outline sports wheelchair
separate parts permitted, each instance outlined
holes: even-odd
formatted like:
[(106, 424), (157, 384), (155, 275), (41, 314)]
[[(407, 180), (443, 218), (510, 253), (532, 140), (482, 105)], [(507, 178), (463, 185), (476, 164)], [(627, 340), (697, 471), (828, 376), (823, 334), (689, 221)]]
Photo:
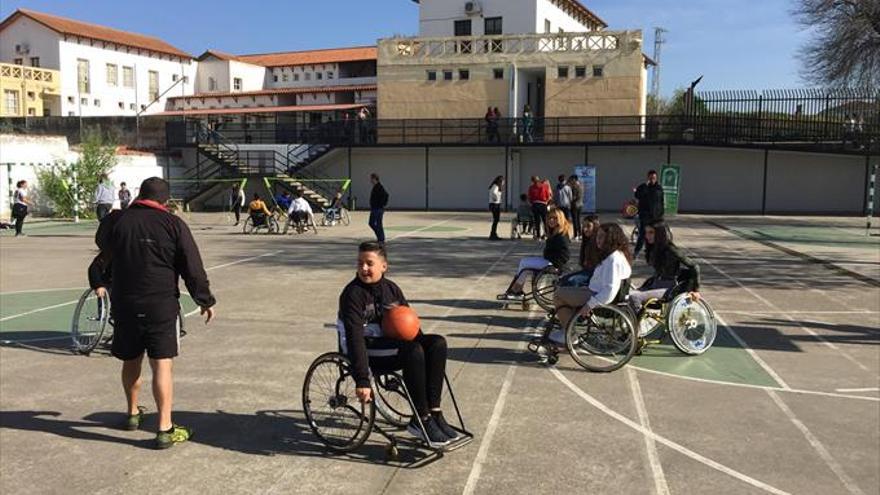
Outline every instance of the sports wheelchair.
[[(699, 355), (707, 351), (713, 344), (717, 334), (717, 320), (713, 309), (705, 299), (701, 298), (696, 302), (685, 288), (683, 283), (679, 283), (658, 299), (649, 299), (639, 310), (636, 318), (639, 341), (637, 354), (649, 345), (660, 343), (667, 334), (676, 348), (684, 354)], [(660, 334), (655, 339), (649, 339), (650, 335)]]
[(520, 239), (525, 235), (531, 235), (533, 232), (533, 219), (531, 215), (522, 215), (518, 212), (511, 220), (511, 239)]
[[(318, 234), (318, 230), (313, 215), (303, 212), (293, 212), (286, 220), (282, 233), (287, 234), (292, 226), (297, 235), (310, 231), (314, 234)], [(300, 214), (301, 213), (305, 213), (305, 218)]]
[[(524, 269), (521, 273), (527, 277), (524, 285), (522, 298), (515, 300), (505, 299), (499, 294), (498, 299), (503, 301), (505, 308), (513, 304), (520, 304), (523, 310), (528, 310), (530, 303), (533, 301), (546, 311), (551, 313), (554, 309), (554, 298), (558, 282), (561, 275), (561, 270), (551, 265), (539, 270), (531, 268)], [(518, 277), (516, 277), (509, 286), (507, 292), (510, 290)]]
[(267, 215), (264, 213), (255, 213), (249, 215), (244, 224), (243, 229), (243, 234), (252, 234), (257, 233), (262, 230), (269, 234), (275, 234), (279, 232), (279, 223), (274, 214), (272, 215)]
[[(400, 370), (371, 370), (371, 388), (373, 392), (373, 401), (361, 403), (355, 394), (356, 387), (349, 358), (339, 351), (322, 354), (310, 366), (305, 377), (302, 393), (302, 402), (307, 421), (314, 434), (331, 450), (338, 453), (349, 453), (361, 447), (374, 430), (389, 441), (385, 449), (389, 460), (395, 460), (399, 457), (398, 438), (390, 429), (405, 429), (414, 416), (424, 431), (419, 415), (412, 415), (415, 408)], [(436, 444), (423, 437), (419, 439), (422, 445), (437, 455), (458, 449), (470, 443), (474, 437), (466, 428), (448, 376), (444, 376), (444, 383), (457, 417), (458, 425), (449, 425), (460, 434), (458, 438), (446, 444)], [(388, 426), (380, 426), (376, 420), (376, 411), (384, 419)]]
[(324, 214), (321, 222), (323, 226), (333, 226), (340, 224), (347, 226), (350, 225), (351, 220), (350, 215), (347, 209), (341, 206), (339, 207), (329, 207), (324, 210)]

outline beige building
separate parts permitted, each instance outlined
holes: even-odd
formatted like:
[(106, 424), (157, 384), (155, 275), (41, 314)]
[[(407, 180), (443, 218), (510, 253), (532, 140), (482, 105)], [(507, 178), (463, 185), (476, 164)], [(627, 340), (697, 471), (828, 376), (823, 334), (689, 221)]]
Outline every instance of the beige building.
[(60, 73), (55, 70), (12, 64), (0, 63), (0, 94), (2, 98), (0, 102), (0, 117), (39, 117), (60, 114)]

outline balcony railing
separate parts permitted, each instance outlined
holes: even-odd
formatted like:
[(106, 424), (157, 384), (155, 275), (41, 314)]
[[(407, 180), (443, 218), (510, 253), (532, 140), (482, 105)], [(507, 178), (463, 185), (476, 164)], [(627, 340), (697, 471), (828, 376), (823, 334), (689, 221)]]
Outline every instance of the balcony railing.
[(30, 81), (50, 83), (55, 83), (59, 81), (59, 72), (54, 70), (10, 64), (0, 63), (0, 77), (6, 77)]
[(562, 53), (589, 53), (620, 50), (630, 41), (642, 41), (637, 32), (631, 31), (595, 31), (583, 33), (557, 33), (487, 36), (448, 37), (432, 38), (396, 38), (379, 40), (380, 58), (398, 61), (409, 59), (490, 55), (512, 55)]

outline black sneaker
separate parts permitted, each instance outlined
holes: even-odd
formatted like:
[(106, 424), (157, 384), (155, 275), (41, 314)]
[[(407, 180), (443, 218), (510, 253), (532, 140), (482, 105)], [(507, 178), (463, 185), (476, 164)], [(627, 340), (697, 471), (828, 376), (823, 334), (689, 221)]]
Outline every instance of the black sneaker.
[[(420, 424), (417, 418), (414, 416), (407, 427), (407, 431), (414, 436), (421, 438), (432, 444), (444, 445), (449, 443), (450, 439), (440, 428), (434, 418), (430, 416), (422, 420)], [(422, 423), (424, 426), (424, 431), (422, 428)]]
[(432, 411), (431, 415), (437, 425), (444, 434), (451, 440), (455, 440), (459, 437), (459, 433), (447, 423), (443, 415), (442, 411)]

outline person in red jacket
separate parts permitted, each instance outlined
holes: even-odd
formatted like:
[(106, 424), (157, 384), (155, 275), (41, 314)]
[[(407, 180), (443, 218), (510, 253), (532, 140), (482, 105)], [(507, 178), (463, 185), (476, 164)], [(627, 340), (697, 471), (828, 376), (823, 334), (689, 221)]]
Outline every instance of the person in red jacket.
[(552, 193), (549, 187), (537, 176), (531, 176), (532, 185), (528, 188), (528, 198), (532, 208), (534, 229), (533, 230), (535, 239), (543, 238), (541, 231), (542, 224), (546, 233), (546, 220), (548, 208), (548, 203), (552, 197)]

